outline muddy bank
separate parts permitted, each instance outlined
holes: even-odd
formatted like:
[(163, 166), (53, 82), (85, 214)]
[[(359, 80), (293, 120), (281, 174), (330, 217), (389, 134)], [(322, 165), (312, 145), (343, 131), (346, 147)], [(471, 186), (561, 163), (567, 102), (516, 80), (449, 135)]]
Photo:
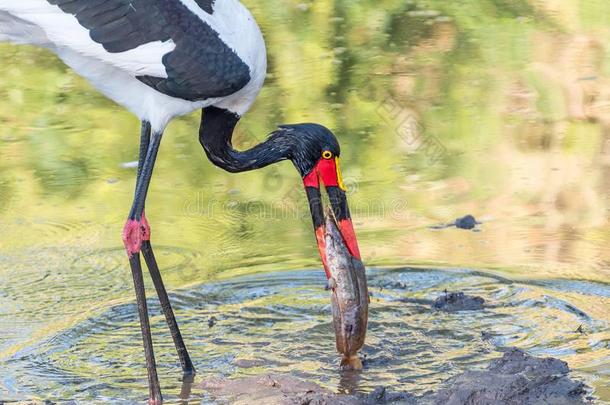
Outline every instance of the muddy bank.
[(340, 405), (345, 405), (358, 403), (357, 397), (338, 395), (313, 383), (309, 382), (287, 375), (262, 375), (232, 380), (218, 379), (205, 380), (202, 384), (202, 388), (209, 392), (215, 399), (237, 405), (247, 405), (259, 403), (267, 405), (335, 404)]
[(221, 402), (227, 401), (233, 404), (244, 404), (263, 403), (267, 405), (325, 405), (419, 404), (434, 405), (447, 404), (451, 405), (532, 404), (583, 404), (592, 403), (586, 398), (587, 388), (584, 384), (569, 377), (568, 364), (558, 359), (533, 357), (518, 349), (512, 348), (500, 358), (491, 362), (485, 370), (467, 371), (447, 381), (434, 393), (418, 397), (408, 393), (392, 392), (391, 388), (381, 387), (366, 395), (346, 395), (336, 394), (311, 382), (304, 381), (289, 375), (265, 375), (232, 380), (212, 379), (203, 382), (201, 387)]
[(502, 358), (492, 361), (486, 370), (476, 371), (468, 371), (447, 381), (439, 391), (428, 399), (425, 403), (450, 405), (471, 404), (549, 404), (561, 405), (590, 403), (586, 400), (586, 386), (581, 382), (573, 380), (568, 376), (569, 368), (566, 362), (553, 358), (539, 358), (530, 356), (521, 350), (514, 348), (504, 354)]

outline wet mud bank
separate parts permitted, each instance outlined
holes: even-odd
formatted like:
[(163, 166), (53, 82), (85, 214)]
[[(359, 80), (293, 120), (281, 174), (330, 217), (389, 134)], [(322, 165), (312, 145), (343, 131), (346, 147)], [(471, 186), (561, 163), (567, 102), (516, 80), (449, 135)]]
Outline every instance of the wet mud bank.
[(593, 402), (588, 396), (589, 389), (581, 382), (575, 380), (570, 377), (568, 364), (558, 359), (533, 357), (518, 348), (511, 348), (500, 358), (491, 362), (486, 369), (467, 371), (444, 382), (438, 391), (421, 396), (416, 396), (403, 392), (393, 392), (391, 387), (380, 387), (367, 395), (347, 395), (337, 394), (314, 383), (301, 380), (289, 375), (265, 375), (232, 380), (214, 379), (204, 381), (201, 386), (216, 400), (222, 403), (242, 404), (263, 403), (267, 405), (305, 405), (356, 404), (360, 405), (381, 404), (422, 404), (426, 405), (449, 404), (489, 405), (494, 404), (588, 404)]

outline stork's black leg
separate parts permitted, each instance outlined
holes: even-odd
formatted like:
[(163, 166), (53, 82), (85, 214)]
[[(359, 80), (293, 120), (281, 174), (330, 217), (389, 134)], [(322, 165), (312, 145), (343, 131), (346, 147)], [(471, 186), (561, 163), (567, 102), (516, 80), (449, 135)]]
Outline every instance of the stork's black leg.
[(148, 240), (143, 242), (142, 247), (142, 252), (148, 267), (156, 290), (169, 328), (174, 342), (185, 377), (195, 375), (195, 369), (185, 345), (169, 300), (152, 248), (150, 241)]
[(148, 314), (145, 291), (139, 253), (135, 253), (130, 258), (130, 264), (132, 272), (140, 321), (147, 368), (149, 387), (149, 404), (154, 405), (158, 405), (162, 403), (162, 396), (156, 368), (150, 325)]
[(146, 197), (161, 139), (163, 133), (150, 134), (150, 125), (144, 122), (142, 126), (139, 167), (135, 196), (128, 220), (123, 231), (123, 238), (128, 255), (132, 272), (141, 327), (149, 384), (149, 404), (162, 404), (162, 398), (155, 360), (143, 278), (140, 259), (140, 252), (143, 240), (147, 240), (149, 233), (148, 227), (143, 216)]
[(143, 214), (147, 194), (162, 136), (162, 132), (156, 132), (151, 135), (150, 124), (143, 122), (141, 131), (140, 159), (139, 157), (138, 173), (135, 196), (129, 218), (133, 220), (139, 220)]
[(141, 126), (140, 146), (139, 153), (139, 157), (137, 174), (136, 193), (141, 181), (141, 175), (149, 148), (151, 135), (151, 127), (150, 123), (146, 121), (142, 121)]
[[(187, 376), (195, 374), (195, 369), (185, 345), (180, 331), (166, 290), (157, 264), (149, 238), (149, 229), (147, 229), (142, 245), (141, 249), (155, 287), (164, 314), (177, 351), (183, 372)], [(143, 121), (141, 131), (140, 152), (138, 168), (138, 179), (136, 189), (137, 190), (142, 180), (142, 173), (150, 142), (151, 136), (151, 128), (150, 123)], [(145, 228), (149, 226), (144, 216), (143, 220)]]

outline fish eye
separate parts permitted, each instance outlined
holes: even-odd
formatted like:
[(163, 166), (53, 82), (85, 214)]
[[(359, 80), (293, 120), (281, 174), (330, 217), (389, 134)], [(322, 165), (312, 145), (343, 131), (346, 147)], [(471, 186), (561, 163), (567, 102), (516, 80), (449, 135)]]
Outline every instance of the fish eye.
[(324, 159), (328, 160), (332, 158), (333, 157), (333, 153), (327, 150), (325, 151), (323, 151), (322, 156)]

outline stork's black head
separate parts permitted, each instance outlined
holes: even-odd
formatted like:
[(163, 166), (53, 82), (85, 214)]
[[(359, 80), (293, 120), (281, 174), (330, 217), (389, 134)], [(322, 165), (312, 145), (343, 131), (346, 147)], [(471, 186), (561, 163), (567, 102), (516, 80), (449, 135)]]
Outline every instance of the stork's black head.
[(215, 107), (209, 107), (204, 109), (200, 131), (200, 141), (210, 160), (216, 165), (230, 172), (240, 172), (258, 169), (283, 160), (291, 160), (301, 175), (306, 190), (320, 252), (326, 269), (329, 275), (326, 260), (324, 234), (324, 213), (320, 188), (323, 184), (327, 192), (339, 229), (350, 252), (354, 257), (361, 259), (346, 199), (346, 189), (343, 183), (340, 168), (340, 149), (338, 141), (331, 131), (321, 125), (306, 123), (308, 124), (282, 125), (263, 142), (248, 150), (242, 152), (234, 149), (231, 142), (233, 131), (240, 117), (227, 110)]
[(321, 159), (326, 160), (331, 160), (340, 156), (340, 147), (336, 138), (332, 132), (322, 125), (310, 123), (286, 125), (280, 126), (278, 131), (271, 136), (276, 135), (290, 146), (288, 158), (292, 161), (303, 178), (312, 172)]

